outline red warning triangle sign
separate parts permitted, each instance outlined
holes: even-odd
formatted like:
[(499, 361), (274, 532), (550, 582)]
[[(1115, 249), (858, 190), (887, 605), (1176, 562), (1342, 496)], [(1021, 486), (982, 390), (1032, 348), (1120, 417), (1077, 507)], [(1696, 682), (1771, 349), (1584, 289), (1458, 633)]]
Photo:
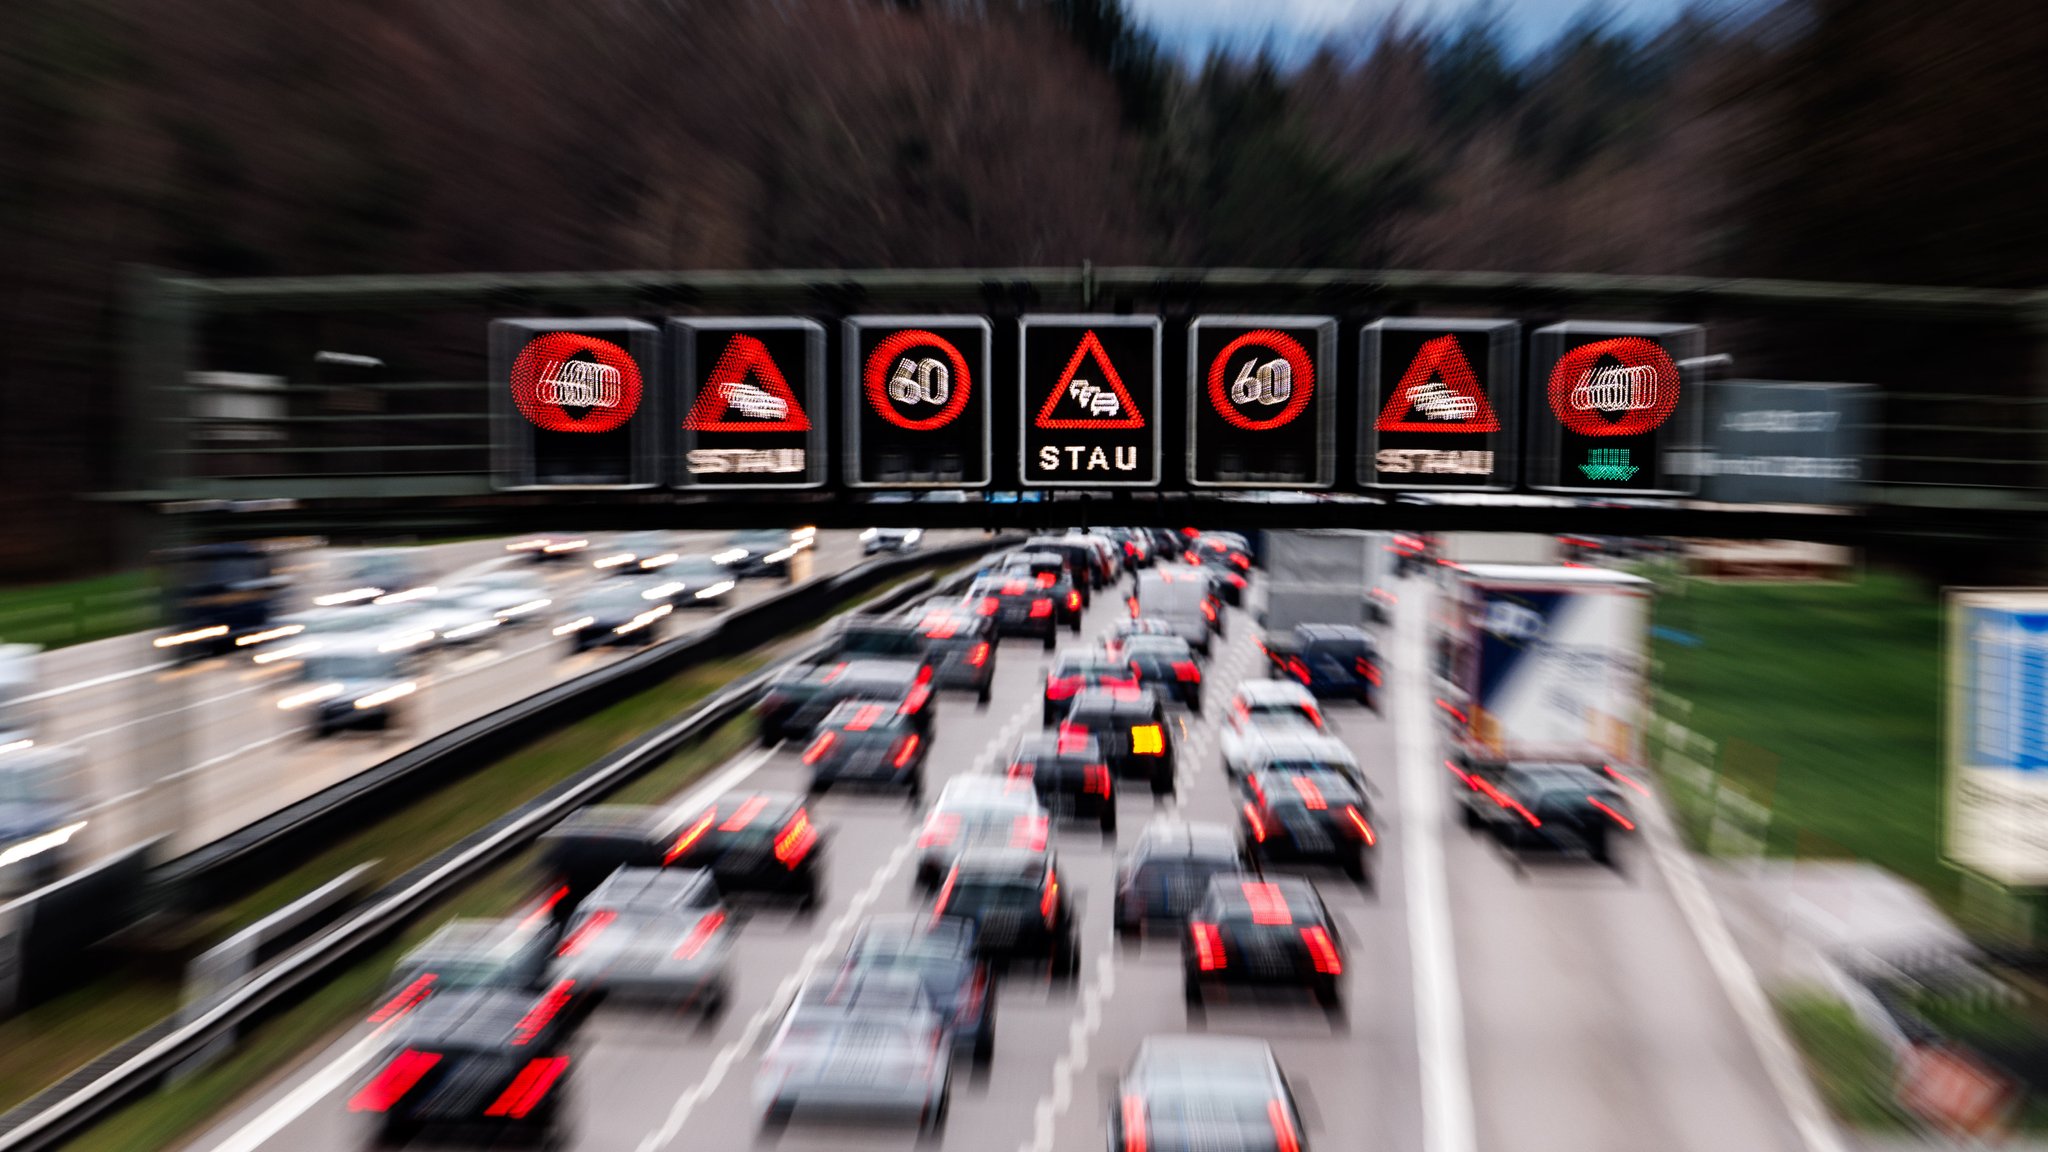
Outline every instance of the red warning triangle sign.
[[(1136, 430), (1145, 428), (1144, 418), (1121, 379), (1096, 333), (1091, 329), (1086, 332), (1037, 414), (1034, 426), (1048, 430)], [(1104, 386), (1087, 377), (1076, 379), (1090, 355), (1099, 367)], [(1053, 414), (1064, 398), (1088, 416), (1055, 418)]]
[(702, 387), (682, 427), (699, 432), (808, 432), (812, 425), (762, 340), (745, 333), (735, 333)]
[(1454, 336), (1447, 334), (1425, 342), (1378, 417), (1374, 426), (1381, 431), (1412, 432), (1497, 432), (1502, 425)]

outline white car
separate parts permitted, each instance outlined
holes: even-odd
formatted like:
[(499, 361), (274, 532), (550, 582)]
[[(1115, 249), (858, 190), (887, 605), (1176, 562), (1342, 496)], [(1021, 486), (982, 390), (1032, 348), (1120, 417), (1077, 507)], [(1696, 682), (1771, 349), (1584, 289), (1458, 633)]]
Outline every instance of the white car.
[(1292, 681), (1246, 680), (1234, 693), (1225, 711), (1219, 737), (1226, 772), (1235, 777), (1251, 758), (1256, 738), (1262, 733), (1290, 731), (1321, 735), (1327, 731), (1327, 724), (1315, 699), (1307, 689)]

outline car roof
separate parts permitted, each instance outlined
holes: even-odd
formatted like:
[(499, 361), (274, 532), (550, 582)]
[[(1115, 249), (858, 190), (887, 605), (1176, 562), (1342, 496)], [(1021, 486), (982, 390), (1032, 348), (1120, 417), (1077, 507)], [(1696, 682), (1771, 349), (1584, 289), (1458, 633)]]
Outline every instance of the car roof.
[(996, 807), (1027, 809), (1038, 807), (1038, 800), (1034, 791), (1029, 787), (1003, 776), (987, 775), (961, 775), (949, 780), (942, 789), (935, 807), (941, 809), (957, 806)]
[(1314, 640), (1355, 640), (1370, 645), (1375, 645), (1372, 634), (1357, 626), (1334, 624), (1303, 624), (1297, 626), (1296, 633), (1305, 639)]
[(1131, 1064), (1133, 1076), (1177, 1080), (1215, 1081), (1235, 1072), (1240, 1075), (1255, 1069), (1262, 1079), (1273, 1076), (1276, 1063), (1270, 1047), (1265, 1041), (1248, 1037), (1180, 1034), (1150, 1036), (1143, 1041)]
[(1067, 648), (1057, 654), (1053, 668), (1102, 665), (1114, 669), (1121, 670), (1125, 667), (1117, 658), (1100, 648), (1081, 649)]
[(1006, 847), (972, 847), (963, 851), (954, 861), (955, 875), (986, 881), (1014, 880), (1035, 883), (1042, 879), (1052, 860), (1051, 854)]
[(1220, 823), (1182, 821), (1168, 819), (1151, 822), (1142, 830), (1133, 856), (1134, 860), (1162, 857), (1238, 858), (1239, 847), (1234, 831)]
[(1162, 704), (1156, 688), (1144, 684), (1134, 688), (1118, 688), (1086, 687), (1079, 690), (1072, 699), (1071, 712), (1113, 707), (1117, 714), (1130, 714), (1156, 711)]
[(918, 676), (924, 669), (920, 663), (912, 660), (858, 659), (840, 663), (829, 676), (827, 683), (832, 684), (856, 683), (866, 685), (893, 686), (898, 684), (906, 690), (917, 682)]
[(954, 918), (935, 918), (922, 913), (904, 913), (871, 917), (861, 923), (848, 950), (849, 956), (868, 943), (918, 941), (921, 948), (937, 952), (958, 952), (971, 954), (975, 941), (975, 929), (972, 922)]
[(1304, 726), (1297, 728), (1253, 728), (1247, 735), (1245, 752), (1269, 759), (1306, 758), (1331, 761), (1356, 767), (1357, 759), (1349, 747), (1339, 738), (1322, 731)]
[(1211, 897), (1221, 897), (1226, 915), (1251, 914), (1253, 894), (1270, 890), (1273, 895), (1284, 900), (1290, 912), (1314, 910), (1322, 907), (1317, 890), (1307, 879), (1279, 874), (1256, 876), (1218, 874), (1210, 878), (1204, 904)]
[[(763, 823), (780, 823), (804, 805), (805, 798), (795, 793), (771, 791), (735, 790), (723, 794), (709, 807), (678, 811), (662, 811), (662, 831), (666, 835), (686, 830), (709, 815), (714, 819), (707, 832), (736, 831)], [(744, 811), (748, 812), (748, 819), (735, 828), (724, 827)]]
[(1290, 703), (1315, 704), (1315, 698), (1307, 688), (1293, 681), (1258, 679), (1242, 681), (1234, 696), (1248, 703), (1262, 704), (1269, 703)]
[(1019, 738), (1013, 758), (1091, 759), (1099, 755), (1099, 744), (1095, 737), (1084, 732), (1062, 733), (1042, 730)]
[[(1248, 779), (1261, 795), (1282, 803), (1306, 802), (1309, 796), (1319, 793), (1330, 803), (1361, 803), (1364, 799), (1362, 792), (1343, 772), (1266, 771), (1260, 770), (1251, 773)], [(1306, 783), (1298, 783), (1296, 778), (1304, 778)]]
[(856, 731), (873, 730), (890, 731), (910, 725), (911, 719), (886, 703), (869, 700), (850, 699), (838, 702), (823, 719), (822, 724)]
[(660, 909), (704, 906), (719, 901), (719, 893), (709, 870), (689, 868), (647, 868), (623, 867), (615, 871), (585, 898), (580, 908), (602, 907)]
[(446, 990), (425, 999), (404, 1016), (401, 1034), (408, 1045), (424, 1048), (430, 1046), (438, 1050), (470, 1048), (500, 1048), (514, 1043), (514, 1034), (542, 1001), (531, 991), (506, 988), (478, 987)]

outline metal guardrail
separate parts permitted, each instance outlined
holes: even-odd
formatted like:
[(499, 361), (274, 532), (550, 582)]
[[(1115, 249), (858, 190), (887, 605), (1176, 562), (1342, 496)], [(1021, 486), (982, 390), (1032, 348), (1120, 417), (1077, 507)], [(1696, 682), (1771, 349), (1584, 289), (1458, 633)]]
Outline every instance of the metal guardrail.
[[(373, 896), (367, 905), (303, 946), (285, 954), (234, 991), (191, 1015), (158, 1023), (46, 1091), (0, 1116), (0, 1152), (27, 1152), (57, 1147), (128, 1101), (148, 1091), (218, 1045), (220, 1037), (241, 1031), (312, 992), (325, 978), (384, 941), (481, 872), (504, 861), (573, 810), (598, 800), (666, 760), (675, 750), (741, 715), (761, 688), (781, 666), (816, 651), (816, 644), (727, 686), (680, 719), (607, 756), (399, 878)], [(827, 590), (836, 598), (910, 570), (967, 558), (1014, 541), (995, 539), (863, 564), (831, 580), (818, 582), (742, 609), (786, 617), (790, 597)], [(887, 594), (853, 611), (888, 610), (932, 589), (930, 577)], [(638, 680), (621, 675), (581, 687), (585, 695), (611, 697), (639, 690)], [(475, 746), (459, 744), (441, 755), (460, 756)], [(736, 621), (729, 619), (714, 632), (722, 633)], [(529, 698), (535, 709), (550, 707)]]

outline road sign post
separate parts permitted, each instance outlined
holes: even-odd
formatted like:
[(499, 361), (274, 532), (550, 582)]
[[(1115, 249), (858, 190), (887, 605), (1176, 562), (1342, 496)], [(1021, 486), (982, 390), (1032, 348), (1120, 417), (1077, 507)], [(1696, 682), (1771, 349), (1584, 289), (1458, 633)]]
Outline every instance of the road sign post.
[(1516, 479), (1518, 432), (1516, 409), (1519, 327), (1515, 321), (1406, 318), (1382, 320), (1365, 326), (1359, 337), (1363, 380), (1358, 480), (1366, 486), (1423, 490), (1501, 491), (1512, 488)]
[(668, 320), (673, 411), (682, 414), (676, 426), (679, 447), (672, 482), (680, 487), (706, 489), (777, 488), (815, 488), (825, 483), (825, 334), (821, 324), (800, 317), (692, 318)]
[(1151, 487), (1159, 482), (1161, 323), (1157, 317), (1051, 315), (1023, 317), (1019, 325), (1020, 479), (1027, 487)]
[(846, 482), (851, 487), (931, 488), (984, 488), (990, 483), (990, 409), (991, 327), (983, 316), (855, 316), (844, 321), (844, 367), (847, 443)]
[(1190, 396), (1188, 482), (1197, 487), (1246, 488), (1328, 488), (1334, 481), (1335, 320), (1327, 317), (1201, 316), (1188, 326)]

